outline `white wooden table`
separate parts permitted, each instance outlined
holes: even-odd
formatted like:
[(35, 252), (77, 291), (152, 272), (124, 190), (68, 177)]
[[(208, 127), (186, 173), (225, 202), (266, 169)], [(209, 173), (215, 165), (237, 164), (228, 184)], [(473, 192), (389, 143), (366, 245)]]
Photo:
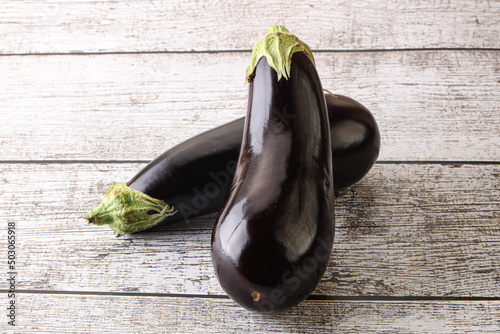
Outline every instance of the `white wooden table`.
[[(1, 333), (489, 333), (500, 333), (500, 0), (429, 1), (409, 0), (314, 1), (104, 1), (7, 1), (0, 1), (0, 327)], [(324, 87), (362, 102), (376, 117), (383, 137), (379, 161), (362, 181), (336, 196), (336, 233), (333, 253), (326, 273), (310, 299), (281, 314), (263, 315), (246, 311), (227, 298), (213, 274), (210, 257), (210, 234), (215, 214), (119, 239), (108, 228), (87, 225), (81, 216), (98, 204), (111, 184), (127, 180), (160, 153), (185, 139), (245, 114), (248, 88), (243, 78), (252, 47), (273, 24), (282, 24), (311, 46)], [(9, 226), (15, 227), (15, 266), (8, 267)], [(15, 327), (8, 325), (11, 301), (15, 301)], [(8, 297), (12, 287), (16, 297)]]

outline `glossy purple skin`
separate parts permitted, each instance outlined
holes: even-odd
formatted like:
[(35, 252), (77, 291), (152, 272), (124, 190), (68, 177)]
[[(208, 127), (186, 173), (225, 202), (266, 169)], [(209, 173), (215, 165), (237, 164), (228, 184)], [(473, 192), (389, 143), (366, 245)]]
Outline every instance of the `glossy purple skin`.
[[(240, 118), (191, 138), (170, 149), (152, 161), (127, 183), (130, 187), (174, 206), (178, 213), (168, 217), (160, 224), (169, 224), (216, 212), (221, 208), (224, 197), (232, 178), (240, 150), (244, 126), (244, 118)], [(372, 167), (377, 159), (380, 147), (380, 134), (375, 120), (370, 111), (357, 101), (345, 96), (326, 93), (326, 98), (330, 127), (332, 133), (331, 142), (335, 190), (347, 187), (359, 181)]]
[(336, 190), (350, 186), (359, 181), (366, 175), (373, 166), (378, 157), (380, 149), (380, 134), (378, 126), (375, 119), (369, 110), (358, 102), (348, 97), (339, 95), (325, 94), (327, 105), (329, 112), (329, 119), (330, 125), (334, 175), (334, 184)]
[(212, 235), (212, 261), (216, 275), (222, 287), (231, 298), (245, 308), (261, 312), (277, 312), (298, 304), (310, 294), (325, 271), (332, 248), (334, 227), (333, 192), (333, 180), (330, 133), (325, 99), (319, 78), (313, 63), (307, 54), (298, 52), (293, 55), (290, 77), (278, 81), (276, 71), (270, 67), (264, 57), (258, 63), (254, 78), (250, 85), (248, 109), (240, 154), (234, 177), (214, 227)]

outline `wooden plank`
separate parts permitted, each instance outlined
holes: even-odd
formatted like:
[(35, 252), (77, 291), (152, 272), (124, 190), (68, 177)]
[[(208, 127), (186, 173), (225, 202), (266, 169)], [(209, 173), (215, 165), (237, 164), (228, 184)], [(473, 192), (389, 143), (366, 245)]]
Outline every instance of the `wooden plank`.
[[(383, 164), (376, 166), (359, 184), (341, 192), (337, 197), (335, 246), (329, 266), (315, 293), (334, 296), (411, 296), (500, 297), (500, 209), (500, 165), (451, 165)], [(215, 216), (211, 215), (184, 223), (116, 239), (108, 228), (85, 224), (82, 215), (98, 203), (111, 184), (129, 179), (141, 164), (67, 164), (2, 164), (0, 221), (14, 221), (17, 225), (19, 284), (25, 289), (76, 291), (126, 291), (156, 293), (223, 294), (212, 270), (210, 255), (210, 232)], [(6, 287), (6, 282), (1, 282), (0, 288)]]
[[(289, 333), (433, 333), (498, 333), (500, 326), (500, 301), (358, 301), (328, 301), (308, 300), (293, 308), (281, 313), (272, 315), (260, 314), (244, 310), (228, 299), (167, 297), (163, 296), (133, 296), (58, 295), (21, 293), (17, 296), (18, 310), (16, 333), (121, 333)], [(10, 330), (3, 322), (0, 327)]]
[[(0, 160), (119, 160), (148, 161), (172, 146), (190, 137), (245, 114), (248, 90), (244, 82), (244, 70), (248, 62), (249, 53), (203, 54), (123, 54), (72, 56), (4, 57), (0, 63), (1, 121)], [(379, 124), (382, 135), (381, 160), (437, 160), (500, 161), (500, 108), (498, 104), (500, 97), (500, 53), (496, 51), (421, 51), (417, 52), (388, 52), (318, 53), (316, 57), (324, 87), (356, 99), (372, 110)]]
[(270, 5), (268, 1), (260, 0), (230, 2), (188, 1), (78, 1), (64, 0), (47, 2), (27, 1), (0, 1), (0, 54), (107, 52), (175, 51), (208, 50), (248, 50), (259, 40), (271, 25), (283, 24), (304, 40), (314, 49), (390, 49), (413, 48), (500, 48), (499, 2), (475, 0), (453, 1), (386, 0), (342, 1), (333, 2), (324, 0), (311, 4), (299, 1), (278, 1)]

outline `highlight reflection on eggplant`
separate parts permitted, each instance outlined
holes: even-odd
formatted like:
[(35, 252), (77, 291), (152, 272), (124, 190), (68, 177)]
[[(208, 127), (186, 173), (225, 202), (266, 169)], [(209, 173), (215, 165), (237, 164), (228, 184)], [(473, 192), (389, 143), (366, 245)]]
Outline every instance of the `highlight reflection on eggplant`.
[(331, 141), (333, 162), (334, 178), (334, 185), (336, 190), (348, 187), (361, 180), (369, 171), (372, 168), (378, 157), (380, 149), (380, 134), (376, 120), (370, 111), (364, 106), (353, 99), (344, 96), (327, 93), (325, 95), (327, 104), (331, 134)]
[(327, 109), (321, 83), (309, 48), (283, 27), (275, 26), (269, 30), (262, 42), (265, 46), (265, 52), (257, 44), (253, 52), (253, 63), (256, 69), (248, 69), (250, 81), (248, 107), (241, 149), (235, 173), (212, 233), (212, 260), (215, 272), (221, 286), (232, 299), (245, 308), (261, 312), (275, 312), (296, 305), (310, 294), (325, 271), (332, 248), (334, 227), (332, 154)]

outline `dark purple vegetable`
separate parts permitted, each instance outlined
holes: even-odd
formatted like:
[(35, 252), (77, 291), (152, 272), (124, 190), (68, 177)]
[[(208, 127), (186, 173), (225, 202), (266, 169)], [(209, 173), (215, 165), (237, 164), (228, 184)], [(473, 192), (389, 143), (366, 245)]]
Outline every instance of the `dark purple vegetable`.
[[(119, 183), (112, 186), (102, 203), (94, 210), (85, 215), (89, 222), (99, 225), (108, 224), (118, 235), (136, 232), (161, 224), (168, 224), (182, 221), (218, 211), (222, 204), (226, 191), (233, 176), (240, 149), (244, 126), (244, 118), (241, 118), (203, 133), (175, 146), (152, 161), (127, 183)], [(380, 147), (380, 134), (375, 119), (368, 109), (358, 102), (348, 97), (325, 92), (330, 125), (335, 190), (347, 187), (359, 181), (371, 168), (377, 159)], [(286, 114), (281, 118), (286, 121)]]
[(329, 115), (334, 175), (334, 185), (336, 190), (347, 187), (361, 180), (372, 167), (377, 159), (380, 151), (380, 133), (375, 119), (369, 110), (357, 101), (345, 96), (329, 94), (325, 94)]
[[(332, 158), (331, 154), (330, 131), (325, 99), (320, 81), (309, 48), (284, 28), (278, 26), (270, 29), (263, 41), (265, 51), (261, 51), (258, 43), (254, 50), (255, 70), (250, 68), (249, 100), (242, 145), (235, 174), (213, 230), (212, 239), (212, 260), (215, 272), (222, 287), (231, 298), (245, 308), (261, 312), (275, 312), (296, 305), (310, 294), (325, 271), (332, 248), (334, 227)], [(282, 52), (273, 52), (274, 48)]]
[[(220, 208), (229, 183), (233, 175), (241, 144), (244, 124), (244, 117), (194, 137), (170, 149), (152, 161), (126, 184), (121, 182), (113, 186), (100, 206), (85, 216), (90, 222), (99, 225), (108, 224), (118, 234), (126, 234), (140, 231), (159, 224), (169, 224), (211, 213), (217, 212)], [(368, 109), (358, 102), (348, 97), (325, 93), (332, 137), (332, 150), (335, 190), (347, 187), (359, 181), (371, 168), (377, 159), (380, 146), (380, 136), (376, 121)], [(135, 210), (141, 210), (142, 214), (134, 213), (129, 204), (125, 204), (120, 207), (120, 203), (126, 202), (125, 196), (129, 191), (127, 187), (139, 192), (134, 196), (130, 195), (132, 202), (140, 201), (144, 205), (136, 205)], [(168, 203), (178, 211), (174, 215), (170, 208), (164, 203)], [(157, 214), (165, 209), (164, 215)]]

